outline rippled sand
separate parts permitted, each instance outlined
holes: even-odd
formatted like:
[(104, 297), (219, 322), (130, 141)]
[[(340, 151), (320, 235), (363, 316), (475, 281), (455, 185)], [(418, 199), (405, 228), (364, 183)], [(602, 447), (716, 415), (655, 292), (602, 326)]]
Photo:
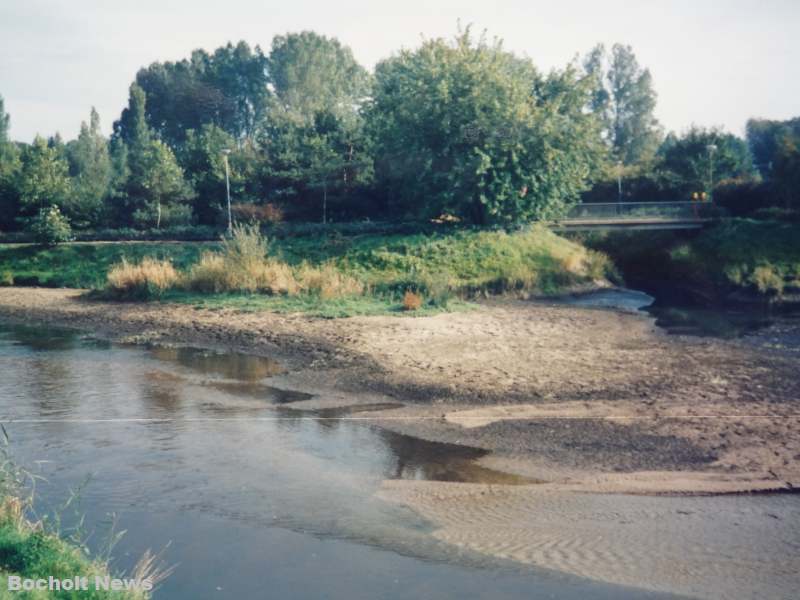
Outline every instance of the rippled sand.
[(408, 505), (435, 525), (434, 536), (442, 541), (483, 554), (570, 573), (597, 580), (704, 598), (796, 598), (800, 568), (800, 497), (793, 495), (697, 497), (674, 497), (595, 494), (554, 491), (544, 486), (495, 486), (428, 482), (386, 481), (377, 495), (383, 499)]

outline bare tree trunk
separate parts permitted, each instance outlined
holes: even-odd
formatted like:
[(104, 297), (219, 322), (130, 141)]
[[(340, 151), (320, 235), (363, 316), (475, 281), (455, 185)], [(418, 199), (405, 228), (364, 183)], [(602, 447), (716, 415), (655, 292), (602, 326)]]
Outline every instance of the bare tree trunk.
[(157, 224), (155, 228), (160, 229), (161, 214), (162, 214), (161, 208), (161, 204), (160, 199), (157, 203)]

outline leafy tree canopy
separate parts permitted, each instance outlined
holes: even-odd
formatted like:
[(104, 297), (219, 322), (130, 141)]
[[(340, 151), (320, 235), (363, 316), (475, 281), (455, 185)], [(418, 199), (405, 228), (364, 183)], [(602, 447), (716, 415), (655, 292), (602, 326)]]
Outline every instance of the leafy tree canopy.
[(468, 29), (450, 43), (442, 39), (428, 40), (416, 51), (405, 51), (377, 65), (374, 96), (367, 118), (375, 141), (378, 174), (385, 189), (402, 209), (416, 216), (433, 216), (446, 211), (475, 224), (506, 223), (557, 216), (576, 200), (604, 155), (597, 119), (583, 110), (589, 99), (590, 87), (572, 69), (542, 77), (531, 62), (504, 51), (500, 42), (488, 43), (484, 38), (474, 41)]
[(77, 139), (67, 144), (67, 156), (70, 168), (70, 174), (73, 178), (74, 192), (71, 201), (65, 208), (72, 223), (83, 226), (97, 226), (104, 215), (104, 202), (109, 192), (112, 174), (112, 165), (107, 141), (100, 131), (100, 118), (96, 110), (92, 107), (89, 123), (83, 122)]
[(369, 92), (369, 76), (366, 70), (357, 63), (349, 47), (342, 45), (338, 40), (308, 31), (274, 37), (268, 60), (269, 78), (278, 102), (286, 111), (310, 121), (317, 112), (329, 112), (342, 117), (355, 115), (358, 108)]
[(646, 163), (654, 157), (663, 136), (662, 129), (653, 114), (657, 99), (650, 71), (640, 66), (631, 47), (615, 43), (609, 54), (603, 45), (599, 44), (584, 58), (584, 70), (593, 79), (594, 87), (589, 106), (602, 120), (606, 139), (612, 148), (616, 159), (627, 165)]
[(694, 126), (680, 136), (671, 133), (665, 140), (659, 152), (661, 159), (659, 170), (672, 187), (685, 195), (697, 191), (710, 191), (712, 186), (711, 178), (713, 173), (713, 186), (724, 180), (738, 180), (752, 178), (755, 174), (752, 156), (745, 141), (734, 135), (717, 128), (705, 128)]
[[(135, 83), (145, 93), (147, 104), (146, 121), (149, 127), (172, 146), (178, 146), (184, 142), (188, 130), (199, 130), (204, 124), (214, 124), (238, 139), (253, 136), (260, 120), (264, 117), (269, 96), (266, 65), (267, 60), (258, 46), (253, 49), (244, 41), (234, 45), (229, 43), (210, 54), (203, 50), (195, 50), (190, 58), (175, 62), (154, 63), (137, 74)], [(128, 106), (114, 128), (127, 143), (130, 136), (134, 106)]]
[(789, 120), (782, 121), (763, 119), (749, 119), (746, 126), (746, 138), (758, 169), (765, 176), (771, 176), (774, 167), (781, 147), (785, 147), (787, 141), (791, 142), (791, 138), (800, 137), (800, 116)]
[(44, 138), (37, 136), (33, 143), (25, 148), (22, 154), (22, 165), (18, 179), (19, 200), (24, 212), (28, 214), (38, 213), (40, 209), (56, 205), (62, 205), (69, 200), (72, 190), (72, 185), (69, 175), (69, 169), (66, 160), (60, 157), (58, 148), (50, 146)]

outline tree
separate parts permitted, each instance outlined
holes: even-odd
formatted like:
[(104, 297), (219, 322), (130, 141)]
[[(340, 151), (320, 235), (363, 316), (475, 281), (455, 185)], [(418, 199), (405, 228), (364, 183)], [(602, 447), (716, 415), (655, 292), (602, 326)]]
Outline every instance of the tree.
[(143, 193), (144, 202), (133, 214), (134, 222), (140, 226), (154, 226), (159, 229), (162, 224), (172, 225), (187, 224), (192, 218), (192, 208), (186, 204), (194, 195), (184, 179), (183, 171), (178, 164), (172, 151), (165, 143), (159, 140), (152, 140), (144, 156), (145, 167), (134, 182)]
[(314, 120), (309, 123), (287, 118), (280, 120), (273, 118), (268, 129), (268, 161), (265, 167), (270, 190), (276, 198), (287, 204), (290, 211), (327, 222), (329, 199), (334, 200), (339, 204), (358, 187), (372, 182), (373, 168), (368, 141), (359, 121), (353, 122), (329, 112), (316, 112)]
[(271, 83), (275, 94), (270, 106), (270, 117), (259, 140), (267, 156), (263, 172), (266, 189), (296, 214), (327, 220), (329, 198), (339, 201), (371, 180), (372, 164), (360, 111), (369, 91), (369, 74), (355, 60), (350, 49), (337, 40), (310, 32), (275, 37), (268, 60)]
[(128, 175), (125, 184), (125, 213), (140, 227), (187, 222), (191, 219), (191, 208), (184, 204), (193, 197), (193, 192), (184, 179), (183, 171), (178, 164), (173, 151), (163, 142), (155, 138), (146, 122), (146, 99), (143, 89), (134, 83), (130, 91), (129, 105), (125, 114), (127, 124), (124, 130), (115, 131), (118, 138), (114, 143), (117, 174), (123, 169)]
[(800, 134), (795, 134), (787, 131), (778, 141), (774, 159), (773, 176), (773, 184), (777, 193), (777, 200), (787, 209), (800, 210)]
[[(154, 63), (137, 73), (135, 84), (143, 91), (147, 103), (146, 124), (173, 147), (179, 147), (184, 141), (189, 130), (197, 131), (205, 124), (216, 125), (239, 140), (253, 137), (260, 122), (265, 116), (269, 90), (267, 84), (266, 58), (258, 47), (252, 49), (243, 41), (234, 46), (230, 43), (210, 54), (202, 50), (195, 50), (189, 59), (176, 62)], [(129, 131), (133, 122), (133, 107), (129, 106), (115, 125), (124, 141), (129, 142)]]
[[(680, 137), (670, 133), (659, 151), (661, 162), (658, 168), (662, 180), (684, 198), (693, 192), (705, 191), (710, 193), (715, 185), (724, 180), (746, 180), (755, 176), (752, 156), (745, 141), (735, 135), (725, 132), (718, 128), (703, 128), (694, 126)], [(712, 152), (708, 148), (713, 145), (717, 149)], [(711, 180), (713, 166), (713, 186)]]
[(647, 163), (654, 157), (663, 136), (661, 128), (653, 113), (656, 105), (657, 96), (654, 90), (650, 71), (640, 67), (631, 47), (615, 43), (609, 57), (603, 45), (599, 44), (584, 58), (584, 70), (594, 80), (594, 88), (589, 104), (590, 108), (599, 116), (604, 125), (605, 135), (617, 159), (627, 165)]
[(200, 223), (212, 225), (218, 223), (223, 219), (226, 196), (225, 166), (223, 156), (223, 150), (233, 150), (229, 158), (233, 196), (242, 197), (244, 182), (239, 170), (234, 168), (241, 152), (236, 152), (236, 141), (232, 136), (214, 124), (205, 124), (198, 130), (189, 130), (179, 155), (180, 162), (185, 171), (190, 182), (197, 195), (194, 205), (194, 211)]
[(353, 116), (369, 92), (369, 76), (366, 70), (356, 62), (349, 47), (343, 45), (336, 39), (307, 31), (274, 38), (268, 60), (270, 82), (274, 89), (277, 101), (284, 109), (311, 121), (316, 113), (322, 111), (332, 113), (340, 117)]
[(376, 145), (376, 169), (379, 180), (397, 208), (415, 216), (435, 216), (445, 211), (475, 224), (510, 223), (558, 216), (577, 200), (604, 155), (597, 119), (583, 110), (589, 99), (590, 87), (571, 69), (545, 77), (539, 74), (531, 62), (504, 51), (500, 42), (473, 41), (468, 29), (450, 43), (440, 39), (426, 41), (417, 51), (405, 51), (377, 65), (374, 96), (368, 111), (369, 128)]
[(17, 182), (18, 184), (18, 174), (21, 167), (20, 154), (16, 144), (10, 141), (8, 135), (10, 124), (10, 117), (5, 111), (3, 99), (0, 95), (0, 230), (10, 229), (16, 226), (15, 220), (19, 209)]
[(82, 122), (78, 139), (67, 144), (67, 154), (70, 165), (70, 173), (73, 178), (74, 193), (71, 202), (64, 208), (72, 222), (79, 226), (97, 226), (102, 219), (105, 207), (104, 203), (109, 193), (112, 174), (112, 165), (107, 141), (100, 131), (99, 115), (93, 106), (91, 111), (89, 124)]
[(2, 96), (0, 96), (0, 144), (4, 144), (8, 143), (9, 139), (8, 133), (10, 126), (10, 116), (5, 111), (4, 100)]
[(69, 221), (60, 211), (57, 205), (51, 205), (53, 206), (41, 208), (36, 216), (30, 221), (29, 230), (36, 242), (41, 245), (46, 246), (53, 246), (72, 240), (72, 230)]
[(111, 167), (111, 171), (107, 204), (107, 209), (110, 221), (117, 225), (129, 225), (127, 206), (127, 186), (130, 175), (130, 169), (128, 163), (128, 147), (120, 137), (112, 137), (109, 143), (109, 151)]
[(786, 121), (781, 121), (762, 119), (749, 119), (746, 126), (746, 137), (756, 165), (761, 174), (767, 178), (772, 177), (774, 166), (781, 147), (785, 140), (800, 136), (800, 116)]
[(67, 161), (59, 157), (59, 150), (55, 147), (50, 147), (44, 138), (37, 136), (32, 145), (25, 148), (22, 154), (22, 165), (19, 173), (17, 186), (20, 196), (20, 202), (23, 214), (31, 215), (36, 214), (43, 208), (48, 208), (52, 206), (61, 206), (68, 202), (72, 191)]

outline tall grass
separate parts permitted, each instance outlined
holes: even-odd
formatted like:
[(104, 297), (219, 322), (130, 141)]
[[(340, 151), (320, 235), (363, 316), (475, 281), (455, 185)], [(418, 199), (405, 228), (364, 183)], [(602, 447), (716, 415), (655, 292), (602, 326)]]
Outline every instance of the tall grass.
[(180, 278), (178, 272), (169, 261), (146, 257), (139, 263), (129, 263), (124, 257), (119, 264), (112, 267), (107, 276), (107, 290), (114, 296), (123, 298), (150, 299), (156, 297), (160, 297), (163, 293), (177, 284)]
[(304, 263), (297, 270), (297, 278), (303, 290), (307, 292), (318, 296), (323, 299), (328, 299), (351, 296), (358, 296), (364, 293), (364, 285), (354, 277), (344, 274), (332, 264), (327, 264), (317, 267)]
[[(92, 583), (95, 576), (103, 578), (109, 576), (110, 551), (124, 532), (112, 533), (108, 546), (108, 555), (94, 558), (88, 554), (85, 537), (79, 538), (80, 526), (69, 536), (60, 529), (61, 517), (57, 512), (53, 519), (37, 519), (33, 516), (34, 482), (40, 478), (29, 473), (13, 462), (6, 446), (8, 439), (3, 427), (4, 442), (0, 448), (0, 575), (4, 579), (11, 575), (23, 578), (45, 579), (49, 576), (59, 579), (71, 579), (77, 576), (87, 577)], [(76, 591), (62, 590), (46, 591), (42, 590), (22, 591), (15, 596), (32, 600), (84, 598), (88, 600), (146, 600), (151, 594), (145, 591), (107, 591), (95, 589), (91, 582), (88, 590)], [(163, 556), (147, 551), (129, 574), (124, 577), (142, 582), (148, 579), (154, 588), (172, 573), (173, 568), (163, 567)], [(72, 503), (76, 496), (72, 495), (62, 510)], [(3, 599), (12, 596), (0, 594)]]
[(202, 255), (199, 262), (190, 269), (185, 280), (185, 286), (190, 290), (208, 293), (239, 292), (277, 294), (294, 294), (298, 292), (299, 286), (289, 266), (276, 260), (262, 258), (258, 260), (241, 260), (241, 256), (233, 260), (223, 253), (207, 252)]

